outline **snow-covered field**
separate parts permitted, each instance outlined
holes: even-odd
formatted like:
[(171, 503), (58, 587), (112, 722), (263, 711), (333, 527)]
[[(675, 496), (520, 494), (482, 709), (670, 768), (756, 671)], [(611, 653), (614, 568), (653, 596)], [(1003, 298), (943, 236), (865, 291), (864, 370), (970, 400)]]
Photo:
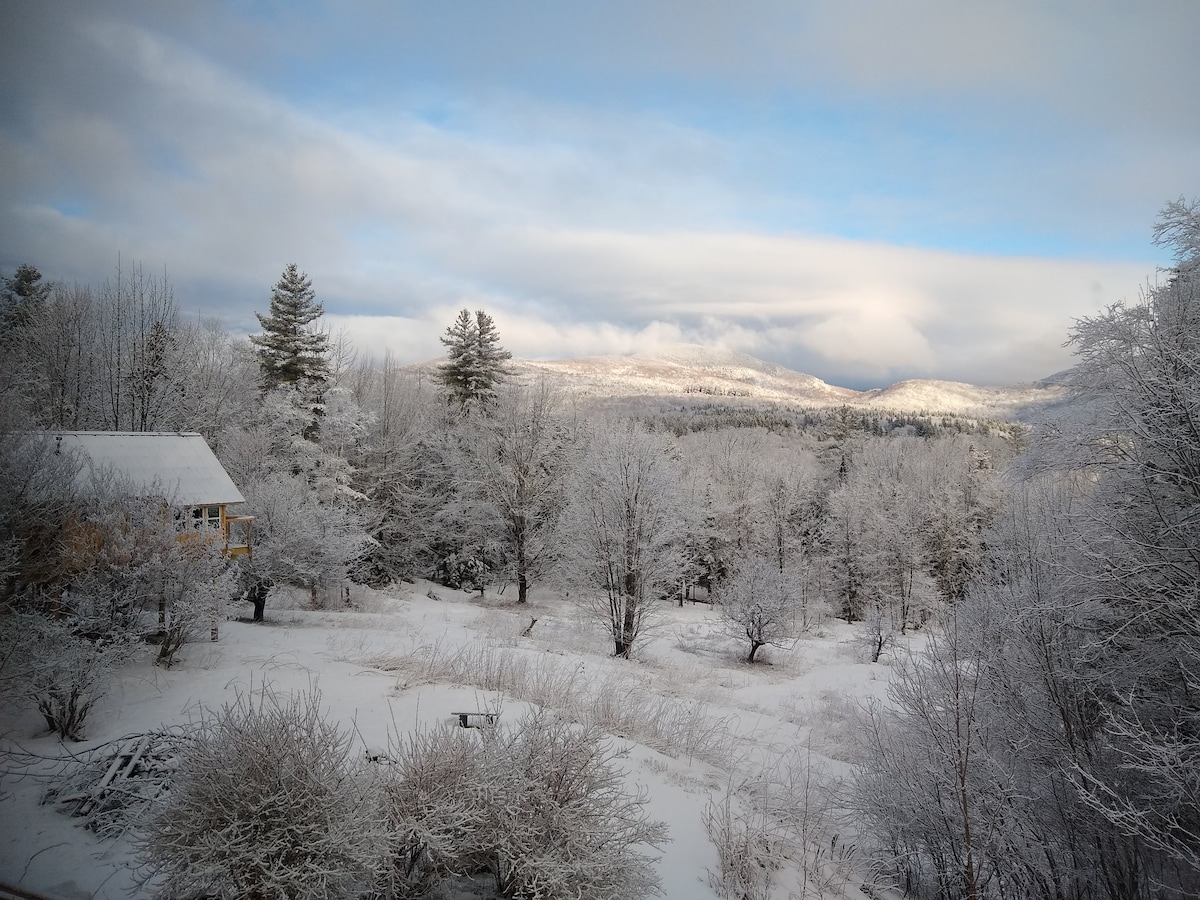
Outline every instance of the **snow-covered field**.
[(142, 896), (128, 835), (103, 841), (57, 804), (41, 802), (53, 779), (19, 776), (23, 767), (196, 718), (266, 684), (278, 693), (319, 689), (329, 717), (354, 728), (363, 749), (387, 746), (390, 735), (452, 721), (451, 712), (500, 711), (502, 727), (533, 703), (559, 710), (574, 720), (593, 719), (629, 750), (627, 782), (648, 791), (650, 815), (668, 824), (669, 836), (657, 865), (664, 897), (716, 899), (720, 863), (705, 821), (728, 812), (773, 863), (767, 897), (862, 897), (863, 865), (853, 854), (853, 827), (842, 813), (839, 784), (849, 775), (855, 744), (854, 714), (862, 700), (885, 695), (891, 667), (857, 662), (853, 628), (830, 619), (790, 650), (763, 648), (764, 662), (742, 663), (746, 648), (728, 634), (714, 610), (703, 604), (662, 608), (662, 618), (631, 660), (613, 659), (602, 631), (559, 597), (535, 592), (532, 603), (520, 608), (506, 596), (468, 594), (420, 582), (380, 592), (357, 588), (348, 609), (316, 612), (275, 594), (262, 624), (233, 620), (222, 623), (219, 642), (192, 643), (171, 671), (153, 667), (151, 652), (126, 668), (88, 718), (86, 743), (64, 744), (44, 734), (42, 719), (29, 708), (3, 721), (4, 772), (0, 781), (0, 882), (64, 900)]

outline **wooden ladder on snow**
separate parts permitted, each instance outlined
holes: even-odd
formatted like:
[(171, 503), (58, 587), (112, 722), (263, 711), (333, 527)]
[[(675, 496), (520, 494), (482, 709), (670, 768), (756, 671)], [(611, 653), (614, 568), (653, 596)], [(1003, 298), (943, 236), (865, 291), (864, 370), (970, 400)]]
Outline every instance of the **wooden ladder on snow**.
[(112, 762), (103, 777), (91, 791), (77, 798), (79, 802), (75, 811), (76, 815), (87, 816), (108, 792), (130, 777), (151, 743), (151, 735), (143, 735), (139, 738), (127, 741), (114, 756)]

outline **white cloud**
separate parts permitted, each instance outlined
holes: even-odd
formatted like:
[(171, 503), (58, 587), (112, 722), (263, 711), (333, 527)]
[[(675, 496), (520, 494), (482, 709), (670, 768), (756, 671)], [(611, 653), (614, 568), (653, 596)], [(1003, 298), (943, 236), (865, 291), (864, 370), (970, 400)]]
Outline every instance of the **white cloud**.
[[(779, 360), (829, 380), (860, 383), (921, 375), (987, 383), (1014, 383), (1046, 376), (1068, 365), (1070, 352), (1062, 347), (1074, 318), (1094, 312), (1106, 301), (1135, 296), (1147, 270), (1141, 266), (967, 256), (840, 241), (746, 235), (537, 233), (516, 241), (507, 233), (485, 234), (471, 247), (474, 281), (494, 286), (490, 292), (463, 293), (457, 306), (442, 303), (419, 321), (362, 318), (353, 328), (378, 344), (386, 334), (404, 335), (395, 351), (414, 360), (440, 355), (436, 339), (460, 306), (488, 309), (495, 317), (506, 345), (521, 357), (548, 358), (644, 352), (678, 341), (717, 344)], [(548, 298), (543, 293), (552, 285), (562, 286), (558, 296)]]
[[(275, 53), (293, 38), (310, 54), (362, 52), (364, 70), (383, 75), (359, 94), (312, 100), (321, 88), (279, 90), (244, 48), (229, 51), (210, 21), (207, 41), (188, 42), (195, 17), (157, 27), (137, 16), (79, 6), (80, 29), (46, 26), (46, 58), (13, 52), (0, 65), (25, 66), (14, 94), (25, 116), (19, 126), (0, 123), (0, 170), (9, 197), (0, 220), (1, 266), (29, 260), (58, 277), (101, 280), (120, 255), (169, 272), (182, 306), (252, 323), (285, 263), (296, 262), (312, 276), (320, 298), (364, 347), (414, 360), (440, 355), (439, 335), (460, 306), (488, 308), (512, 351), (528, 358), (639, 352), (679, 340), (725, 344), (847, 383), (923, 374), (992, 383), (1036, 378), (1063, 367), (1070, 320), (1135, 292), (1153, 264), (1009, 258), (811, 235), (813, 221), (839, 221), (858, 233), (902, 230), (908, 221), (969, 222), (983, 231), (1033, 223), (1046, 234), (1149, 232), (1154, 209), (1191, 185), (1183, 183), (1160, 196), (1169, 180), (1194, 176), (1192, 149), (1195, 58), (1130, 59), (1108, 72), (1106, 58), (1074, 59), (1089, 48), (1141, 47), (1189, 8), (1165, 6), (1145, 19), (1115, 7), (1088, 21), (1098, 35), (1091, 44), (1072, 19), (1030, 3), (983, 7), (868, 3), (863, 13), (833, 2), (771, 5), (759, 18), (722, 6), (615, 5), (611, 17), (579, 12), (595, 24), (540, 49), (515, 32), (503, 53), (515, 72), (550, 66), (541, 94), (519, 79), (482, 89), (496, 57), (467, 62), (433, 38), (440, 30), (415, 26), (384, 51), (395, 20), (380, 6), (376, 34), (342, 44), (337, 20), (319, 42), (283, 29)], [(435, 125), (389, 60), (423, 33), (454, 74), (479, 66), (444, 90), (452, 121)], [(793, 128), (786, 119), (814, 95), (866, 118), (851, 134)], [(638, 104), (612, 102), (602, 86), (610, 76), (666, 98)], [(887, 182), (893, 153), (925, 165), (908, 191)], [(1011, 143), (983, 163), (957, 141), (985, 145), (990, 136)], [(1174, 104), (1179, 123), (1143, 124), (1146, 109)], [(1056, 132), (1058, 114), (1095, 132)], [(1092, 135), (1109, 135), (1096, 153), (1077, 153)], [(572, 90), (556, 91), (559, 70), (577, 79)], [(877, 128), (880, 152), (856, 146)], [(949, 130), (918, 133), (924, 115)], [(758, 91), (763, 84), (781, 92), (780, 104)], [(896, 104), (879, 120), (862, 110)], [(863, 155), (837, 168), (842, 151)], [(755, 126), (758, 111), (776, 130)]]

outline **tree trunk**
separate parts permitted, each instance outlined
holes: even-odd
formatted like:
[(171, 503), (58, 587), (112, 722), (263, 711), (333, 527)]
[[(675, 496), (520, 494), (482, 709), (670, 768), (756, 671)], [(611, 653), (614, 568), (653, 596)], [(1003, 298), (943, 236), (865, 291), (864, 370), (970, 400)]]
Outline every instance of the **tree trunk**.
[(529, 582), (528, 575), (528, 562), (525, 543), (525, 527), (523, 517), (517, 524), (515, 539), (516, 548), (516, 561), (518, 596), (517, 600), (518, 604), (526, 604), (528, 597)]
[(265, 605), (270, 589), (271, 585), (270, 581), (256, 580), (247, 591), (246, 595), (246, 599), (253, 604), (254, 609), (252, 621), (257, 622), (263, 621), (264, 615)]
[(628, 658), (636, 633), (637, 600), (632, 597), (627, 597), (621, 630), (621, 636), (618, 642), (618, 655)]

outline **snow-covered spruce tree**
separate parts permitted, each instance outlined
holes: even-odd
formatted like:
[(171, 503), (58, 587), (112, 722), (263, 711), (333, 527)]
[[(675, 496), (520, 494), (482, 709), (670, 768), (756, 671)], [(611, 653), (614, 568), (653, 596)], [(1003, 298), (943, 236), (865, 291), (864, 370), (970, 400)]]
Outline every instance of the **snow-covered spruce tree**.
[(491, 316), (483, 310), (476, 311), (473, 316), (468, 309), (462, 309), (454, 322), (440, 339), (447, 349), (447, 360), (438, 367), (434, 377), (444, 386), (451, 401), (463, 406), (488, 406), (495, 398), (496, 387), (508, 376), (506, 362), (512, 355), (500, 345), (498, 332)]
[(919, 532), (924, 541), (925, 568), (933, 580), (939, 599), (948, 603), (962, 600), (969, 587), (981, 575), (986, 562), (985, 533), (1003, 505), (1003, 488), (994, 457), (1006, 453), (1003, 444), (989, 446), (985, 438), (945, 435), (924, 442), (924, 451), (915, 462), (915, 486), (919, 493), (922, 519)]
[(434, 580), (449, 587), (478, 590), (482, 597), (488, 585), (494, 583), (504, 566), (503, 549), (500, 536), (504, 528), (499, 509), (483, 492), (473, 455), (473, 425), (483, 413), (477, 410), (447, 409), (453, 420), (430, 435), (428, 447), (436, 456), (436, 464), (428, 470), (429, 484), (436, 498), (436, 508), (430, 520), (430, 549), (433, 559), (431, 574)]
[(38, 358), (33, 346), (39, 323), (44, 320), (51, 285), (42, 280), (42, 275), (33, 265), (19, 265), (13, 276), (0, 276), (0, 350), (6, 363), (0, 373), (0, 431), (27, 427), (23, 420), (30, 410), (29, 395), (37, 377)]
[(42, 280), (42, 274), (35, 266), (28, 264), (21, 264), (11, 276), (0, 276), (0, 330), (9, 335), (13, 329), (19, 329), (32, 324), (42, 312), (42, 307), (50, 293), (51, 285)]
[(931, 591), (924, 569), (922, 530), (925, 496), (917, 477), (921, 460), (928, 452), (928, 442), (919, 438), (899, 437), (865, 441), (832, 501), (843, 526), (854, 536), (850, 545), (855, 551), (853, 563), (843, 560), (843, 570), (855, 565), (861, 573), (860, 606), (854, 617), (868, 621), (872, 630), (882, 625), (882, 637), (893, 631), (903, 634), (908, 624), (924, 618), (916, 612), (928, 613)]
[(826, 515), (823, 522), (822, 539), (827, 548), (831, 577), (830, 592), (835, 614), (851, 623), (862, 619), (869, 607), (871, 585), (868, 581), (867, 558), (868, 552), (866, 523), (869, 513), (869, 507), (859, 487), (850, 481), (851, 468), (846, 466), (839, 470), (839, 486), (829, 495)]
[(664, 596), (677, 585), (683, 572), (684, 517), (681, 485), (675, 451), (670, 441), (631, 422), (596, 431), (588, 439), (588, 447), (570, 482), (561, 528), (561, 572), (580, 586), (572, 589), (572, 599), (604, 625), (613, 639), (615, 656), (628, 657), (637, 639)]
[(157, 895), (165, 897), (274, 898), (340, 898), (366, 895), (386, 855), (376, 782), (353, 750), (353, 735), (324, 719), (316, 690), (281, 698), (265, 688), (204, 716), (181, 758), (172, 783), (142, 828), (139, 840), (141, 858)]
[(761, 483), (764, 473), (763, 459), (765, 451), (762, 435), (755, 430), (736, 428), (732, 429), (708, 429), (679, 437), (677, 441), (681, 457), (681, 470), (689, 511), (685, 550), (686, 563), (679, 592), (681, 598), (697, 586), (705, 589), (711, 596), (719, 580), (725, 577), (760, 544), (766, 541)]
[(258, 352), (264, 385), (267, 389), (283, 385), (297, 385), (303, 383), (323, 383), (328, 375), (328, 335), (311, 324), (324, 314), (323, 306), (316, 301), (311, 279), (294, 264), (289, 264), (272, 290), (269, 315), (256, 314), (264, 333), (250, 337)]
[(725, 546), (725, 557), (735, 563), (749, 554), (756, 543), (761, 529), (761, 502), (758, 491), (765, 448), (761, 432), (744, 429), (728, 429), (696, 436), (701, 439), (700, 460), (711, 495), (712, 523)]
[(34, 410), (31, 395), (37, 382), (38, 359), (33, 347), (37, 324), (46, 318), (47, 300), (52, 286), (42, 281), (42, 274), (32, 265), (21, 265), (12, 276), (0, 276), (0, 353), (6, 364), (0, 368), (0, 432), (24, 430), (30, 426)]

